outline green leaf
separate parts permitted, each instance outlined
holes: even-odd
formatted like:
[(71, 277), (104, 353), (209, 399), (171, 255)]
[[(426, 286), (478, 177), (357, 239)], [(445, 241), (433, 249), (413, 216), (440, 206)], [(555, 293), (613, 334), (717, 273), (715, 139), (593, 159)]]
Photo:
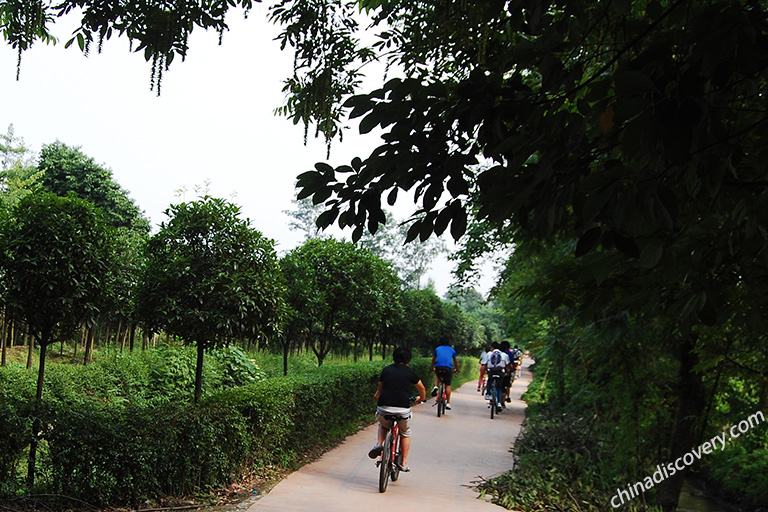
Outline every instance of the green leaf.
[(646, 243), (643, 247), (640, 254), (640, 265), (645, 268), (653, 268), (657, 266), (661, 260), (663, 253), (663, 242), (659, 239), (653, 239)]
[(467, 225), (467, 216), (464, 207), (459, 207), (461, 208), (457, 208), (453, 215), (450, 232), (454, 240), (459, 240), (463, 236), (466, 231)]
[(597, 245), (603, 230), (599, 227), (594, 227), (585, 232), (579, 239), (574, 253), (576, 257), (580, 257), (590, 252)]
[(364, 134), (368, 133), (372, 130), (379, 124), (380, 120), (379, 114), (375, 110), (362, 119), (359, 126), (359, 133)]
[(647, 75), (641, 71), (635, 70), (627, 70), (618, 72), (613, 76), (616, 89), (619, 94), (628, 94), (648, 92), (658, 92), (657, 87)]

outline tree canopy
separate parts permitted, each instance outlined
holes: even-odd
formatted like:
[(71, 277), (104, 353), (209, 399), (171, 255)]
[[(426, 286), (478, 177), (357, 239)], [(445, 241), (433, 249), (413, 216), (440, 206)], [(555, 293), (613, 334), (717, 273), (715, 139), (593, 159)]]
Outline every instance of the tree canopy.
[(111, 171), (98, 164), (76, 147), (71, 147), (58, 141), (44, 146), (40, 152), (38, 167), (42, 173), (41, 183), (44, 188), (60, 196), (65, 196), (71, 193), (89, 201), (104, 211), (111, 224), (116, 227), (124, 227), (145, 234), (149, 233), (150, 225), (148, 220), (126, 191), (122, 189), (114, 179)]
[(198, 350), (195, 401), (200, 400), (204, 349), (227, 345), (233, 339), (257, 339), (261, 337), (276, 336), (281, 332), (285, 309), (282, 281), (273, 242), (251, 227), (249, 221), (239, 218), (240, 208), (224, 200), (206, 196), (200, 200), (171, 206), (165, 213), (170, 217), (151, 238), (146, 247), (146, 260), (135, 298), (138, 316), (150, 330), (160, 330), (178, 336), (188, 344), (195, 344)]

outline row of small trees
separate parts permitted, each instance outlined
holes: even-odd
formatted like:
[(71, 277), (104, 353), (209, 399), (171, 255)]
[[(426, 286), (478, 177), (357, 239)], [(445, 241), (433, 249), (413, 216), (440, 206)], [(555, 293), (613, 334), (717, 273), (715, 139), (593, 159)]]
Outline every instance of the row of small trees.
[[(170, 206), (158, 232), (149, 236), (149, 224), (106, 171), (77, 150), (57, 142), (43, 148), (38, 165), (25, 168), (4, 166), (5, 205), (0, 216), (0, 281), (4, 324), (31, 336), (40, 349), (36, 402), (42, 401), (47, 353), (53, 343), (76, 341), (85, 331), (89, 340), (98, 325), (116, 325), (131, 348), (138, 328), (143, 334), (162, 332), (197, 346), (197, 362), (194, 399), (199, 402), (202, 393), (203, 355), (205, 350), (237, 342), (256, 343), (263, 347), (283, 349), (285, 372), (290, 351), (298, 347), (312, 349), (320, 365), (333, 349), (372, 356), (376, 347), (385, 352), (389, 345), (404, 343), (424, 353), (443, 335), (451, 335), (458, 347), (471, 348), (485, 342), (482, 325), (456, 305), (439, 299), (431, 289), (402, 290), (400, 279), (391, 264), (359, 245), (330, 238), (312, 238), (279, 259), (272, 242), (251, 226), (250, 221), (241, 217), (239, 207), (225, 200), (207, 196)], [(37, 439), (31, 445), (27, 485), (33, 486)], [(9, 178), (12, 170), (31, 179), (14, 189)]]

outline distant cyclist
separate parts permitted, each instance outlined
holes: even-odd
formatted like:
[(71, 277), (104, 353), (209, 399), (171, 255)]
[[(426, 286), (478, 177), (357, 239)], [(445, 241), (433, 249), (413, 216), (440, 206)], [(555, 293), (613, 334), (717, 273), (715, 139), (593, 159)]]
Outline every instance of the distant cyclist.
[(411, 359), (411, 352), (407, 348), (397, 347), (393, 352), (393, 358), (394, 364), (387, 366), (381, 371), (377, 390), (374, 396), (377, 400), (378, 405), (376, 415), (378, 422), (377, 444), (368, 452), (370, 458), (374, 459), (382, 453), (385, 436), (393, 426), (391, 421), (385, 418), (386, 415), (395, 415), (401, 418), (398, 422), (400, 428), (402, 463), (401, 470), (406, 472), (411, 471), (407, 463), (410, 446), (410, 420), (412, 413), (410, 406), (410, 397), (414, 385), (420, 395), (416, 398), (417, 403), (424, 401), (426, 397), (426, 389), (420, 378), (408, 365)]
[(509, 365), (503, 379), (503, 402), (505, 402), (503, 406), (506, 407), (505, 403), (511, 401), (510, 396), (513, 374), (515, 370), (513, 360), (514, 355), (512, 350), (511, 345), (508, 341), (505, 341), (500, 344), (500, 350), (507, 355)]
[(479, 377), (477, 391), (480, 392), (483, 385), (487, 367), (488, 359), (491, 350), (491, 346), (486, 346), (481, 354), (479, 359), (480, 369), (480, 375)]
[(513, 377), (518, 376), (519, 378), (520, 372), (520, 368), (522, 363), (523, 353), (516, 344), (511, 351), (512, 355), (511, 365), (512, 363), (512, 371)]
[(488, 354), (487, 372), (489, 384), (486, 388), (486, 399), (490, 399), (490, 382), (492, 378), (498, 378), (503, 381), (510, 368), (510, 363), (508, 355), (504, 352), (500, 350), (500, 345), (496, 342), (491, 343), (492, 351)]
[(435, 385), (432, 391), (432, 397), (437, 395), (439, 380), (442, 380), (446, 386), (446, 403), (445, 408), (451, 410), (451, 384), (453, 372), (459, 372), (459, 365), (456, 352), (453, 347), (449, 345), (449, 339), (446, 335), (440, 338), (440, 345), (434, 351), (431, 366), (431, 370), (435, 372)]

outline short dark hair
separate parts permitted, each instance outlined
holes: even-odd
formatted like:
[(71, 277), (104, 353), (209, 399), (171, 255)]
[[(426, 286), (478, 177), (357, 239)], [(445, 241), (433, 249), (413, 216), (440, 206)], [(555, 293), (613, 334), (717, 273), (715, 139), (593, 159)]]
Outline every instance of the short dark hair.
[(393, 352), (393, 359), (394, 363), (399, 364), (408, 364), (412, 358), (411, 352), (408, 348), (404, 347), (396, 347)]

